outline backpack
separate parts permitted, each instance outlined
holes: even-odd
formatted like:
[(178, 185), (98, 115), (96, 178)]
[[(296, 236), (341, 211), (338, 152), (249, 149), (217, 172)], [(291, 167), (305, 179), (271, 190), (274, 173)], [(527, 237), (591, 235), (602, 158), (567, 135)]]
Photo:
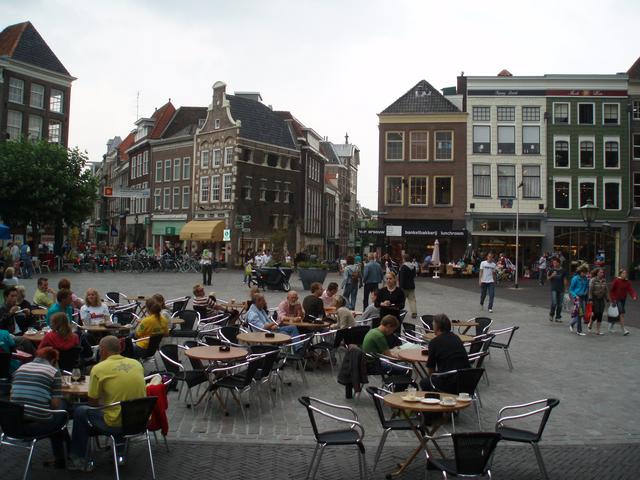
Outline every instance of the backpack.
[(351, 278), (351, 283), (358, 283), (360, 277), (360, 273), (358, 268), (355, 265), (352, 271), (351, 269), (350, 279)]

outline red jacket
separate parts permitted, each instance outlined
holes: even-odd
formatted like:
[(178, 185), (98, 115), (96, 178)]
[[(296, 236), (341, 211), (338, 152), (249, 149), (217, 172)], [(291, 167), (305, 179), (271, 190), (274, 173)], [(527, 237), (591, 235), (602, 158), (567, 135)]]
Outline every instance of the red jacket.
[(40, 343), (38, 347), (41, 348), (48, 346), (52, 347), (59, 351), (65, 351), (73, 348), (79, 345), (79, 337), (74, 333), (70, 334), (66, 339), (64, 338), (56, 332), (52, 331), (46, 333), (43, 339)]
[(148, 429), (151, 431), (161, 430), (163, 436), (168, 435), (168, 419), (166, 413), (168, 407), (167, 392), (165, 384), (159, 384), (157, 385), (147, 385), (146, 390), (148, 396), (154, 396), (158, 398), (148, 424)]
[(613, 280), (611, 286), (610, 293), (610, 297), (611, 301), (625, 300), (628, 294), (634, 299), (637, 299), (637, 295), (633, 288), (632, 288), (630, 280), (624, 280), (618, 277)]

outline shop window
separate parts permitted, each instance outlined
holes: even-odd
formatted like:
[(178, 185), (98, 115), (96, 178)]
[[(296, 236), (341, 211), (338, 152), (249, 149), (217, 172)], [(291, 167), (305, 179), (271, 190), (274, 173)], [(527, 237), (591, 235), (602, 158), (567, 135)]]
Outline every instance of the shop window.
[(452, 177), (434, 177), (434, 204), (437, 206), (448, 206), (452, 205), (452, 191), (453, 187), (452, 182)]

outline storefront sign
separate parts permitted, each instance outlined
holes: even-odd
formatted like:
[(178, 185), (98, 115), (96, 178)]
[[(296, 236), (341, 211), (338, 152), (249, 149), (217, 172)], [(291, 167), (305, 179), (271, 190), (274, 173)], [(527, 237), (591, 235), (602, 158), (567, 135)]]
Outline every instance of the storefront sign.
[(405, 236), (420, 236), (431, 237), (454, 238), (464, 238), (466, 235), (466, 230), (448, 230), (432, 229), (434, 230), (424, 229), (407, 228), (403, 231)]
[(383, 228), (359, 228), (358, 231), (358, 235), (361, 236), (365, 236), (369, 235), (374, 236), (384, 236), (385, 234), (385, 229)]
[(391, 237), (401, 237), (402, 235), (402, 226), (396, 225), (387, 225), (386, 228), (386, 236)]

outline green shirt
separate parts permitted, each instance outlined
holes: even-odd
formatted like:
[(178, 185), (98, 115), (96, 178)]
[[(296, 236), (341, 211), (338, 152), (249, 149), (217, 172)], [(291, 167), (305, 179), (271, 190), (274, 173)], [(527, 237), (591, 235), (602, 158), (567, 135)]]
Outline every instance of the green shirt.
[(44, 306), (48, 308), (52, 306), (55, 302), (48, 293), (41, 290), (37, 289), (33, 297), (33, 302), (35, 305)]
[[(385, 334), (377, 328), (370, 330), (366, 335), (363, 341), (362, 347), (365, 353), (374, 353), (381, 354), (390, 349), (389, 348), (388, 343)], [(371, 359), (367, 359), (367, 361), (375, 361)]]

